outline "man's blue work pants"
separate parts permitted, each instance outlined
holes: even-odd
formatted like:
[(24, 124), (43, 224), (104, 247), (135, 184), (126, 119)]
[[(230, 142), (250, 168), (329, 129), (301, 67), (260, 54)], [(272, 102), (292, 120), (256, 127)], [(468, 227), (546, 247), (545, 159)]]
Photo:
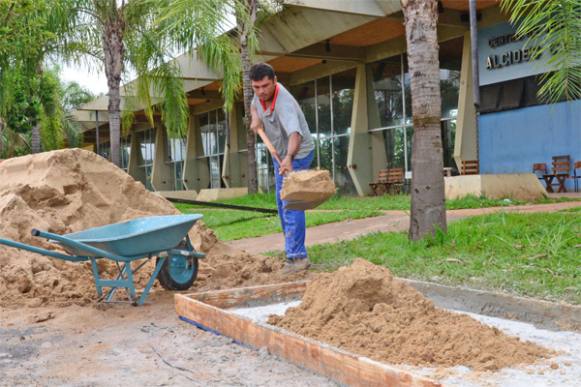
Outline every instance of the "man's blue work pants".
[[(283, 182), (283, 177), (279, 173), (280, 166), (277, 161), (273, 159), (276, 191), (276, 200), (280, 219), (285, 240), (285, 245), (286, 259), (291, 260), (302, 259), (307, 258), (307, 253), (305, 245), (306, 226), (305, 217), (305, 212), (297, 210), (285, 210), (286, 201), (281, 200), (280, 196), (280, 192)], [(314, 151), (302, 159), (296, 159), (292, 161), (292, 166), (294, 171), (303, 170), (308, 169), (313, 161)]]

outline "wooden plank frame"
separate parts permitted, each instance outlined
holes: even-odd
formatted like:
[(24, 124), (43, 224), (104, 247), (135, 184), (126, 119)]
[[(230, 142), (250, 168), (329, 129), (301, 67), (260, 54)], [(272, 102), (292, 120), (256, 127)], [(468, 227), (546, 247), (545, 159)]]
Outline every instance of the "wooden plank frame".
[(394, 366), (379, 362), (300, 335), (229, 312), (226, 308), (257, 304), (266, 304), (299, 298), (304, 292), (307, 282), (288, 283), (222, 290), (190, 294), (175, 294), (176, 312), (182, 320), (204, 330), (229, 337), (239, 343), (256, 348), (267, 348), (269, 352), (299, 366), (313, 371), (338, 382), (353, 386), (392, 386), (396, 387), (411, 386), (433, 387), (441, 384), (399, 369)]

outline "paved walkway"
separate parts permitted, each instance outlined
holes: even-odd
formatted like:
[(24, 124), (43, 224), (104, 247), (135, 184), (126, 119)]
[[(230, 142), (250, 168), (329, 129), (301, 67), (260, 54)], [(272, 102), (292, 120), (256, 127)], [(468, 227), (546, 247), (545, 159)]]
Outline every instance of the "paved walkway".
[[(389, 232), (406, 231), (409, 227), (409, 211), (385, 211), (384, 215), (375, 217), (326, 224), (308, 228), (306, 244), (310, 246), (317, 244), (332, 243), (354, 239), (363, 235), (375, 232)], [(581, 206), (581, 201), (533, 205), (482, 208), (476, 209), (447, 210), (447, 218), (449, 222), (467, 217), (498, 212), (518, 212), (523, 213), (546, 212), (552, 212)], [(247, 251), (252, 254), (258, 254), (270, 251), (284, 250), (284, 241), (281, 233), (277, 233), (260, 237), (244, 239), (228, 242), (230, 246)]]

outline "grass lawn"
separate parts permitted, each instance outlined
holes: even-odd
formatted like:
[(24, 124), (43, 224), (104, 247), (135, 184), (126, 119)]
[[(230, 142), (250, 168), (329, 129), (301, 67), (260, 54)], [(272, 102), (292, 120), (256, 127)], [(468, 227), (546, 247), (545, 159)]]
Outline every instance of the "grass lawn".
[[(320, 206), (318, 209), (327, 210), (409, 210), (410, 206), (410, 195), (389, 195), (370, 197), (366, 197), (344, 196), (336, 195)], [(530, 204), (530, 202), (512, 199), (493, 199), (481, 198), (474, 196), (468, 196), (464, 198), (455, 200), (450, 200), (446, 202), (447, 209), (455, 209), (478, 208), (519, 205)], [(224, 203), (267, 208), (276, 208), (275, 201), (273, 193), (249, 195), (243, 197), (221, 201)], [(558, 199), (546, 198), (532, 202), (536, 204), (551, 203), (569, 201), (574, 200), (569, 198), (560, 198)]]
[[(244, 211), (216, 209), (202, 208), (184, 204), (176, 204), (176, 206), (182, 213), (199, 213), (204, 215), (203, 222), (214, 231), (221, 240), (230, 240), (261, 236), (281, 232), (280, 221), (277, 215), (269, 216), (266, 214)], [(307, 214), (307, 227), (328, 223), (337, 222), (350, 219), (357, 219), (381, 215), (380, 211), (367, 210), (363, 210), (336, 212), (315, 212)]]
[[(200, 213), (204, 215), (204, 222), (215, 231), (219, 238), (223, 240), (232, 240), (266, 235), (281, 232), (280, 224), (277, 216), (270, 216), (259, 213), (244, 211), (221, 209), (202, 208), (198, 206), (185, 204), (176, 204), (177, 209), (185, 213)], [(337, 195), (322, 205), (317, 210), (307, 213), (307, 227), (353, 219), (358, 219), (381, 215), (381, 211), (388, 210), (409, 210), (410, 204), (410, 195), (388, 195), (376, 197), (353, 197)], [(451, 200), (446, 203), (448, 209), (478, 208), (528, 204), (524, 201), (510, 200), (495, 200), (470, 196), (459, 200)], [(274, 193), (249, 195), (243, 197), (222, 201), (222, 203), (276, 209)], [(543, 199), (534, 203), (547, 203), (572, 200), (570, 199)]]
[(406, 233), (376, 233), (353, 240), (334, 244), (320, 245), (309, 248), (309, 254), (312, 261), (320, 265), (322, 270), (332, 270), (338, 266), (347, 264), (357, 257), (362, 257), (374, 263), (386, 266), (396, 275), (402, 277), (428, 280), (441, 283), (507, 291), (522, 295), (581, 304), (581, 208), (554, 213), (530, 214), (495, 214), (464, 219), (450, 224), (448, 235), (441, 234), (431, 239), (415, 243), (408, 241)]

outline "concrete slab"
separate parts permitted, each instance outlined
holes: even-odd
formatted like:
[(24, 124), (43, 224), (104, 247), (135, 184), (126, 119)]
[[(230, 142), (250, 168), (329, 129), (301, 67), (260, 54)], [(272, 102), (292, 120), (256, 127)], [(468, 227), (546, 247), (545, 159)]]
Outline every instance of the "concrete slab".
[(546, 196), (547, 194), (544, 188), (535, 175), (531, 173), (521, 173), (517, 174), (497, 174), (475, 175), (463, 175), (459, 176), (445, 177), (445, 185), (446, 199), (458, 199), (468, 195), (483, 196), (492, 199), (512, 198), (522, 200), (535, 200)]
[(201, 189), (197, 197), (197, 200), (202, 201), (213, 201), (225, 199), (229, 199), (244, 196), (248, 194), (248, 187), (239, 187), (237, 188), (227, 188), (205, 189)]

